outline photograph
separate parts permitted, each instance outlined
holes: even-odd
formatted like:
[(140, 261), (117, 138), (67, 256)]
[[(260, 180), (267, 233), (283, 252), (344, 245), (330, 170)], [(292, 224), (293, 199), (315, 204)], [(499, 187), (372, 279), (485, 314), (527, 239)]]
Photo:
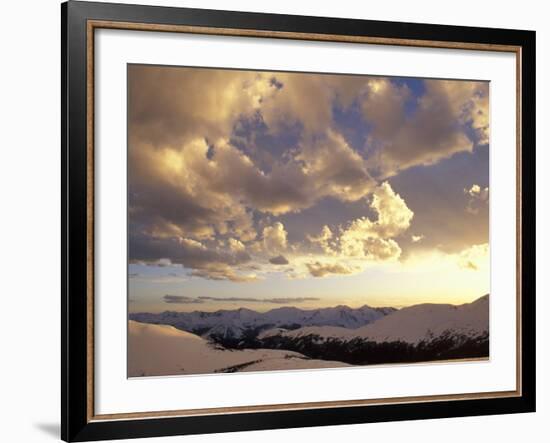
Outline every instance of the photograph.
[(490, 82), (486, 79), (423, 78), (329, 72), (298, 72), (128, 63), (127, 68), (127, 224), (128, 292), (127, 377), (143, 377), (323, 369), (374, 365), (467, 363), (490, 359), (490, 155)]

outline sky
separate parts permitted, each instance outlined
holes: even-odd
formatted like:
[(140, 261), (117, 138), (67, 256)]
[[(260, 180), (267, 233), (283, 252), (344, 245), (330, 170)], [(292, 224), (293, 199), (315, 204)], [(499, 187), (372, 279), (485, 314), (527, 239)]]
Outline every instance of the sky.
[(208, 68), (128, 65), (128, 201), (129, 311), (184, 311), (247, 308), (262, 311), (282, 306), (296, 306), (307, 309), (334, 305), (400, 307), (420, 303), (467, 303), (489, 293), (489, 86), (488, 82), (333, 74), (249, 71)]

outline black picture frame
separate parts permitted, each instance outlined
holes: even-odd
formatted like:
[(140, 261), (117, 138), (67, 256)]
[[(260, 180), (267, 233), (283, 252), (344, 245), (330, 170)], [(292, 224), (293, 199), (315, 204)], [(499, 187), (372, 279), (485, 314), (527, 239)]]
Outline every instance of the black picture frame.
[[(62, 161), (61, 187), (62, 191), (62, 267), (61, 280), (62, 322), (61, 427), (62, 439), (66, 441), (83, 441), (239, 431), (453, 417), (535, 412), (535, 101), (535, 31), (497, 29), (283, 15), (70, 1), (61, 5)], [(204, 415), (96, 420), (90, 413), (89, 385), (90, 367), (90, 336), (94, 332), (89, 320), (89, 301), (87, 297), (90, 281), (89, 218), (89, 163), (87, 155), (89, 110), (88, 103), (87, 37), (89, 20), (164, 25), (175, 25), (275, 32), (440, 42), (452, 44), (456, 42), (489, 45), (506, 45), (519, 47), (521, 87), (520, 153), (521, 177), (521, 229), (519, 238), (521, 279), (518, 283), (521, 291), (521, 339), (517, 347), (521, 352), (521, 394), (508, 397), (369, 405)]]

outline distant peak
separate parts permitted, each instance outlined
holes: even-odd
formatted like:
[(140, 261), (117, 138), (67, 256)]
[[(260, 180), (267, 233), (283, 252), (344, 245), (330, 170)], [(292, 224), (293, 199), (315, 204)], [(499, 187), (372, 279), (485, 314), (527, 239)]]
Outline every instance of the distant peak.
[(489, 295), (491, 294), (486, 294), (473, 301), (472, 304), (477, 303), (484, 302), (489, 300)]

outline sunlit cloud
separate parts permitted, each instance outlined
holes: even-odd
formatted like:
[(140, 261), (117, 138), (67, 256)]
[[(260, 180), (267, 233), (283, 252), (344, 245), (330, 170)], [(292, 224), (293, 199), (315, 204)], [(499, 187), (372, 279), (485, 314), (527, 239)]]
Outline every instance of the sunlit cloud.
[(476, 271), (483, 269), (487, 269), (489, 265), (489, 246), (486, 242), (486, 244), (474, 245), (469, 248), (462, 251), (458, 256), (458, 263), (460, 267), (471, 270)]
[(426, 237), (423, 235), (414, 235), (414, 233), (411, 237), (411, 241), (414, 243), (417, 243), (423, 240)]
[(487, 207), (489, 200), (489, 188), (487, 187), (483, 188), (476, 184), (473, 184), (469, 189), (467, 188), (464, 189), (464, 193), (469, 197), (468, 202), (466, 207), (466, 211), (474, 215), (479, 213), (480, 209)]
[(314, 277), (323, 277), (330, 274), (351, 274), (353, 271), (353, 269), (342, 264), (336, 263), (327, 263), (313, 262), (306, 265), (308, 269), (310, 274)]

